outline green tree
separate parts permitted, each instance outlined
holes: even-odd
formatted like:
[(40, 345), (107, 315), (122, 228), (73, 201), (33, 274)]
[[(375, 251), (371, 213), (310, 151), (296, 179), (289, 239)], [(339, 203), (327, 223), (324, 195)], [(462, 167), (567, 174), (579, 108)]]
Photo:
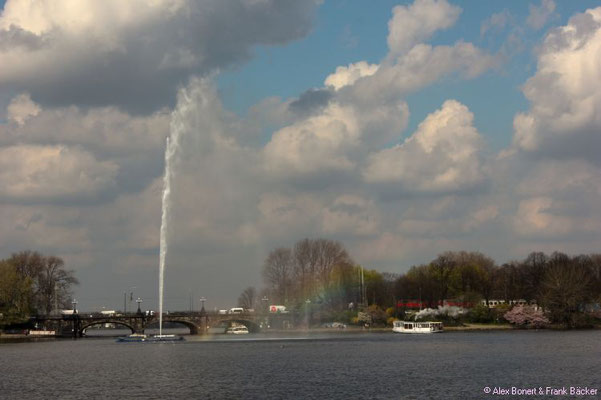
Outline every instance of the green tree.
[(32, 290), (32, 280), (29, 278), (25, 278), (20, 274), (15, 266), (3, 259), (0, 263), (0, 325), (4, 325), (21, 321), (27, 318), (31, 311), (31, 306), (30, 302)]
[(451, 287), (451, 278), (454, 270), (457, 265), (457, 258), (453, 252), (446, 252), (441, 254), (429, 264), (429, 271), (435, 282), (437, 291), (436, 294), (436, 299), (441, 305), (443, 301), (448, 298)]
[(32, 311), (48, 314), (56, 307), (60, 307), (64, 308), (68, 307), (72, 296), (72, 286), (78, 284), (78, 282), (74, 275), (73, 271), (65, 269), (64, 261), (61, 258), (53, 256), (44, 256), (37, 252), (27, 251), (23, 251), (18, 253), (13, 254), (9, 259), (5, 260), (8, 264), (12, 265), (20, 279), (29, 282), (31, 289), (28, 293), (28, 297), (27, 301)]

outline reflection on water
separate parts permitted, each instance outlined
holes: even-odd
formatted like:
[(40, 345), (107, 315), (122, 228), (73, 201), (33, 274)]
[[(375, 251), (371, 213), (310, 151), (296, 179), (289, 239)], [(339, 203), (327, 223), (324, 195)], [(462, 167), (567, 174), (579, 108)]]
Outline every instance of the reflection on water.
[[(85, 336), (93, 338), (94, 337), (113, 337), (126, 336), (132, 334), (131, 330), (127, 329), (120, 329), (89, 329), (85, 331)], [(188, 335), (190, 331), (189, 332), (189, 328), (183, 328), (163, 329), (163, 334)], [(146, 329), (144, 333), (150, 335), (154, 335), (159, 334), (159, 327), (155, 328), (150, 328)]]
[(404, 335), (388, 333), (345, 333), (305, 335), (291, 333), (281, 337), (266, 334), (197, 336), (186, 336), (187, 341), (179, 344), (115, 343), (114, 338), (107, 338), (0, 344), (0, 398), (197, 398), (318, 399), (343, 398), (420, 399), (425, 398), (444, 399), (453, 398), (482, 399), (499, 397), (483, 394), (484, 387), (582, 386), (601, 388), (598, 371), (601, 366), (601, 331), (551, 332), (524, 332), (450, 332), (438, 335)]

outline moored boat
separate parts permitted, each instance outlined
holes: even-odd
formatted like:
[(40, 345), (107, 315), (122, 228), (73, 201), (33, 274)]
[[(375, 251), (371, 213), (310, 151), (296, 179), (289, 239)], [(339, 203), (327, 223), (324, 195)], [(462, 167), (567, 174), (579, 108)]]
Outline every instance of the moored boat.
[(226, 333), (229, 334), (248, 334), (249, 332), (246, 326), (235, 326), (227, 329)]
[(135, 333), (124, 337), (120, 337), (116, 339), (117, 342), (143, 342), (147, 340), (148, 336), (144, 334)]
[(127, 336), (118, 338), (116, 342), (152, 342), (150, 343), (159, 342), (169, 342), (182, 341), (186, 340), (182, 336), (174, 335), (160, 335), (148, 336), (144, 334), (134, 334)]
[(442, 322), (427, 321), (423, 322), (409, 321), (394, 321), (393, 326), (393, 332), (402, 333), (417, 334), (438, 333), (443, 332), (443, 326)]

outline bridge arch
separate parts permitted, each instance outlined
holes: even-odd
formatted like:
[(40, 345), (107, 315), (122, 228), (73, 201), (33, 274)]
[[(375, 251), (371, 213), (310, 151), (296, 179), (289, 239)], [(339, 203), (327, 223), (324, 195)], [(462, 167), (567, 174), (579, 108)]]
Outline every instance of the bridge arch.
[(132, 334), (136, 333), (136, 329), (131, 325), (125, 322), (118, 320), (107, 319), (105, 320), (96, 320), (83, 324), (80, 328), (78, 334), (80, 337), (84, 334), (85, 330), (91, 327), (92, 326), (104, 324), (109, 323), (111, 324), (123, 326), (131, 330)]
[[(190, 334), (193, 335), (198, 335), (201, 330), (201, 328), (192, 322), (178, 318), (164, 318), (166, 317), (164, 314), (163, 319), (163, 323), (168, 322), (181, 324), (185, 326), (190, 330)], [(158, 319), (157, 321), (152, 321), (158, 323)]]
[(243, 325), (247, 328), (250, 333), (256, 333), (261, 331), (260, 326), (256, 323), (252, 321), (242, 318), (229, 318), (225, 319), (222, 319), (218, 321), (222, 324), (227, 324), (227, 327), (229, 327), (234, 323), (241, 325)]

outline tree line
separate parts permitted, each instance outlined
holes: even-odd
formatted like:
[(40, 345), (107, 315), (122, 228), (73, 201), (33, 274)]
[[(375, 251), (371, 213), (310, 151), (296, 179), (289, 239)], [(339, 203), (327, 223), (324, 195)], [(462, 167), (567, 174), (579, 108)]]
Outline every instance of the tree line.
[(72, 297), (72, 287), (78, 283), (73, 271), (65, 269), (65, 263), (60, 257), (52, 256), (45, 256), (37, 252), (28, 250), (13, 254), (10, 258), (0, 260), (0, 326), (23, 321), (33, 314), (49, 314), (57, 308), (69, 308)]
[(270, 252), (265, 260), (262, 271), (264, 290), (259, 293), (253, 288), (247, 288), (238, 301), (244, 306), (256, 306), (260, 297), (268, 298), (270, 304), (281, 304), (293, 309), (301, 310), (309, 304), (317, 305), (326, 319), (338, 314), (369, 307), (373, 310), (388, 310), (388, 315), (402, 316), (409, 299), (423, 306), (434, 308), (450, 300), (481, 312), (488, 312), (488, 306), (477, 306), (492, 300), (504, 300), (506, 304), (516, 300), (524, 300), (528, 303), (540, 305), (552, 322), (566, 326), (578, 326), (586, 308), (601, 301), (601, 254), (571, 256), (558, 252), (548, 255), (541, 252), (533, 252), (524, 259), (497, 265), (493, 259), (479, 252), (455, 251), (444, 252), (428, 263), (410, 267), (406, 273), (388, 273), (362, 267), (356, 264), (341, 243), (327, 239), (302, 239), (289, 248), (279, 247)]

